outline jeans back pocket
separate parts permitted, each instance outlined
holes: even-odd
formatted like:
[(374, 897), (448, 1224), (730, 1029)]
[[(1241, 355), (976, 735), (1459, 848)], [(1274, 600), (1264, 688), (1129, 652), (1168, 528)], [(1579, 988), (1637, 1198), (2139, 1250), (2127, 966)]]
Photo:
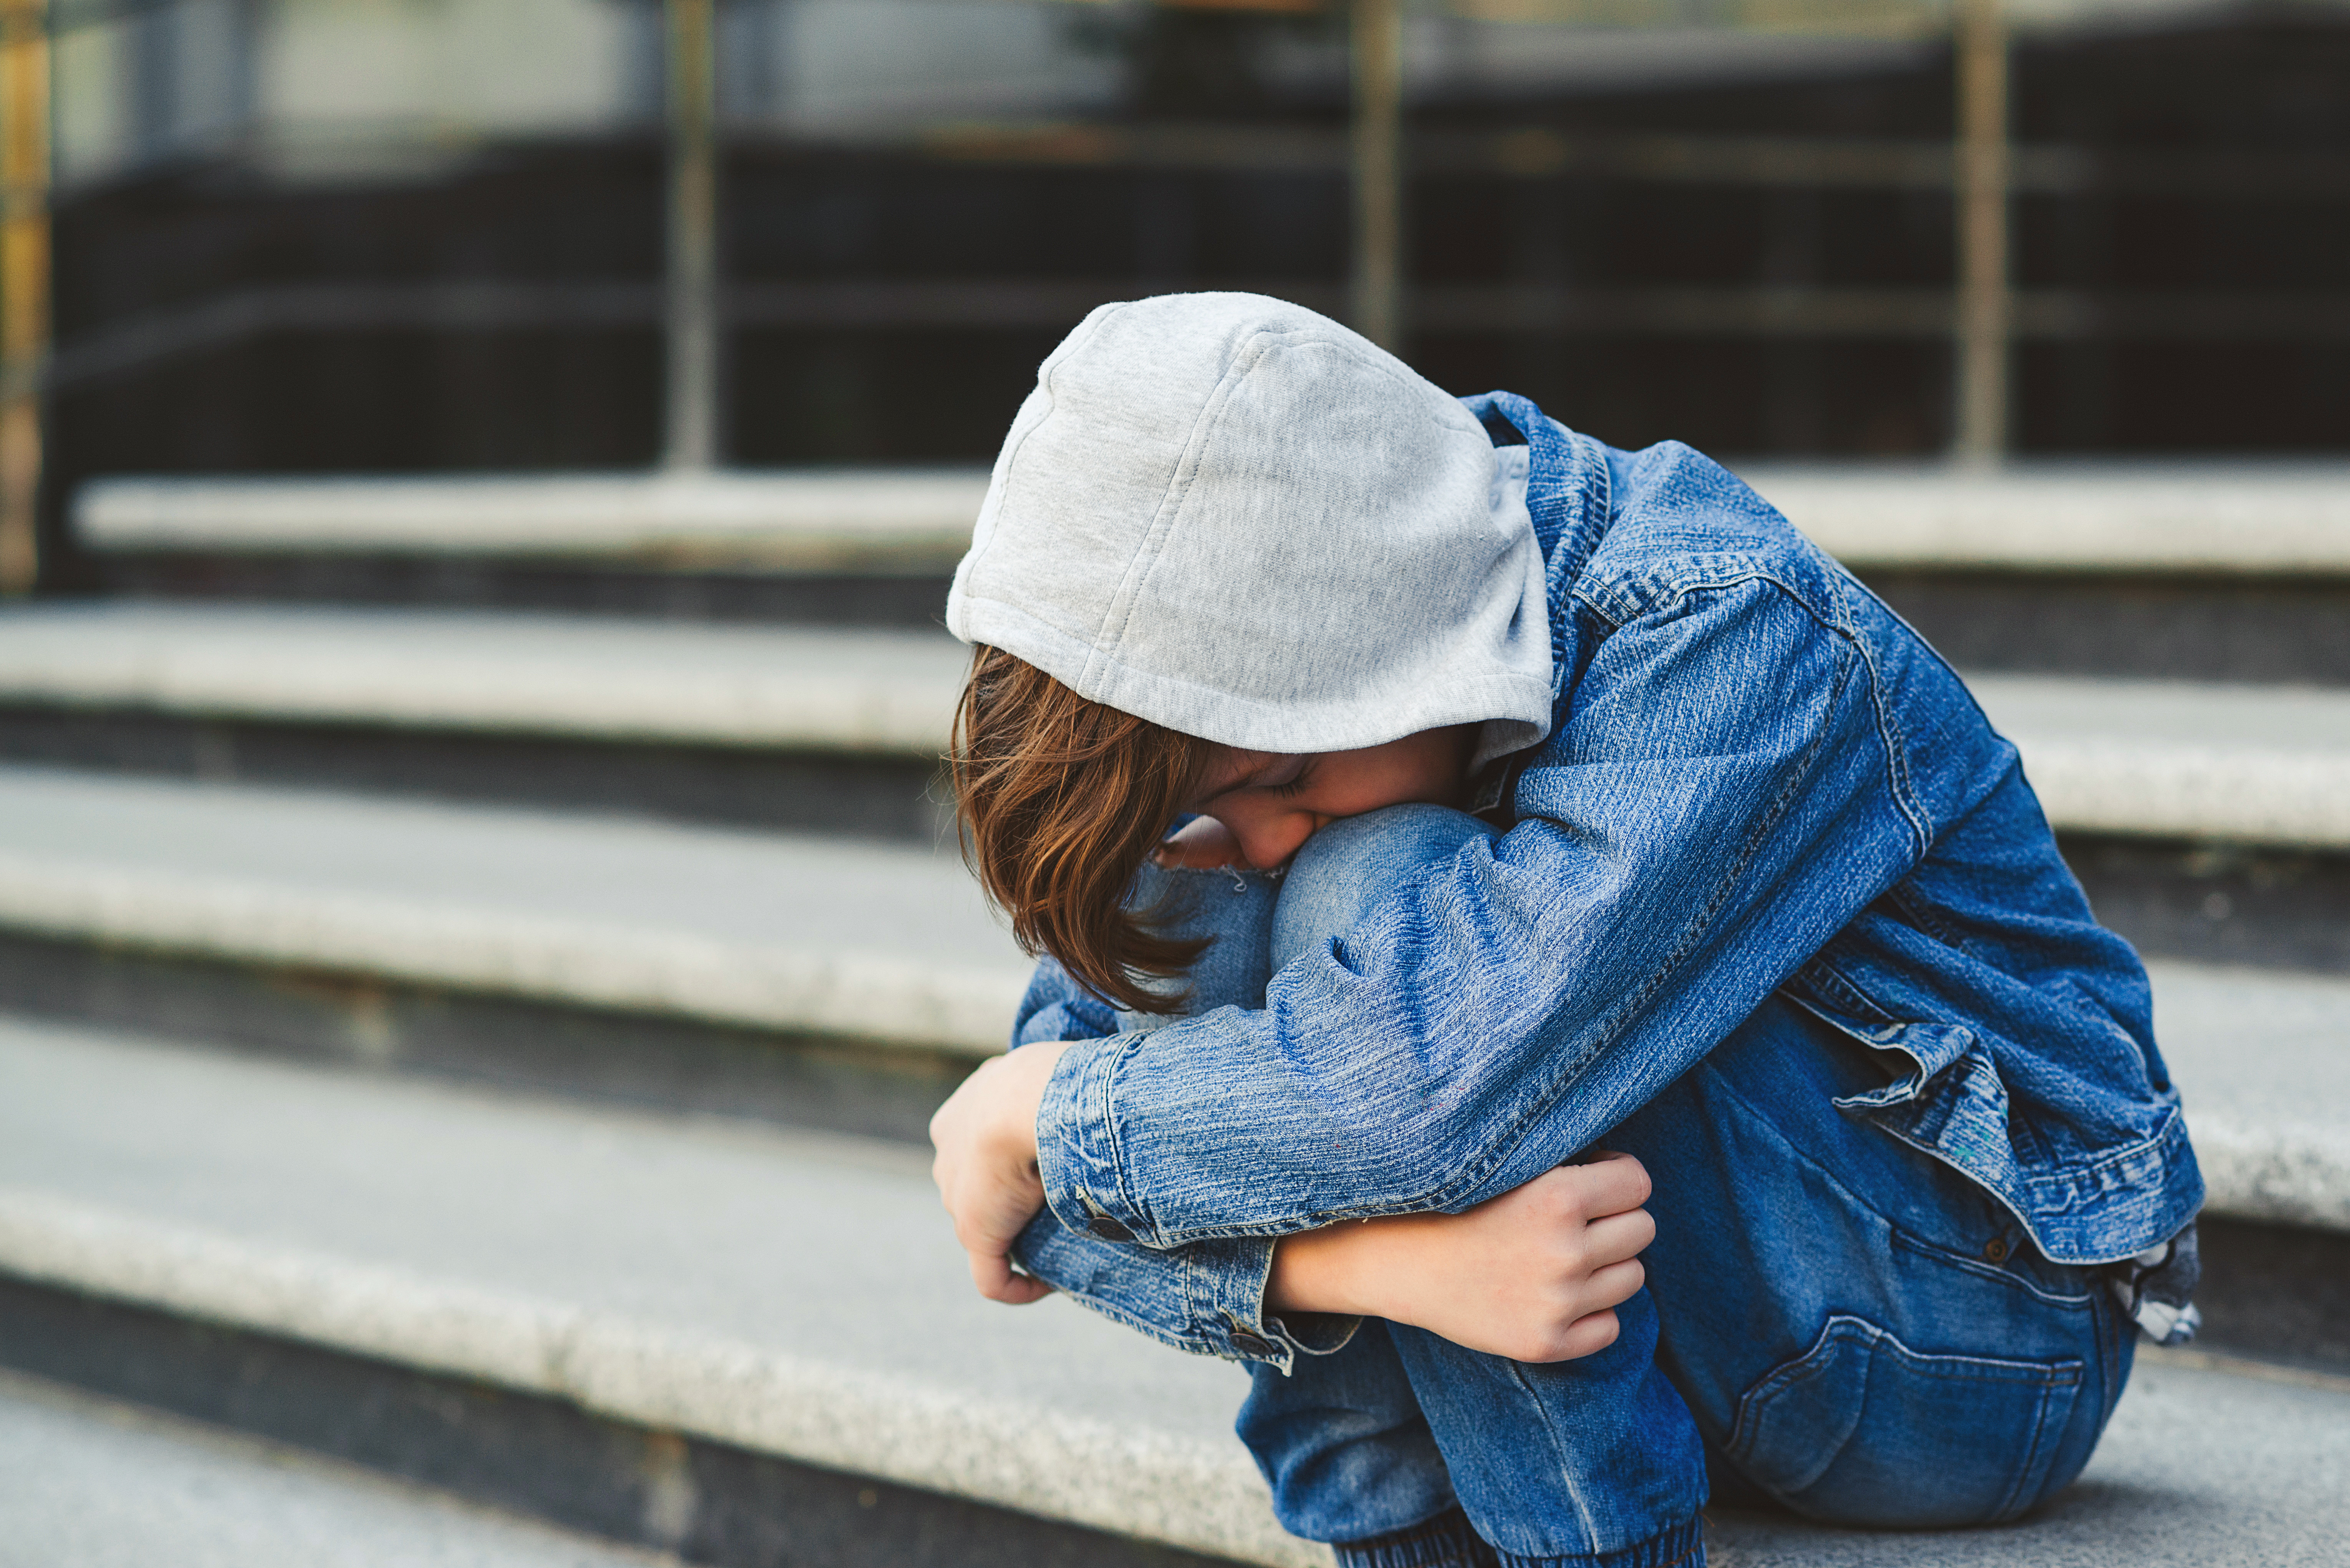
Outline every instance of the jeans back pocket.
[(1812, 1349), (1762, 1378), (1741, 1397), (1728, 1456), (1741, 1471), (1785, 1505), (1807, 1516), (1835, 1523), (1885, 1527), (1936, 1527), (1987, 1523), (2012, 1518), (2039, 1500), (2085, 1370), (2081, 1359), (2033, 1361), (1917, 1353), (1887, 1331), (1857, 1316), (1832, 1315)]

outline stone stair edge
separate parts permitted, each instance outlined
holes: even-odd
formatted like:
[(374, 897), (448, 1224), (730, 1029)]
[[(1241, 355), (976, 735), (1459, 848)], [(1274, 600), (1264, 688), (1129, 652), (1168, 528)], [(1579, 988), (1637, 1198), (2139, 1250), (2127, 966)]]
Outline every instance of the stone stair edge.
[[(642, 473), (328, 478), (103, 478), (85, 483), (71, 503), (77, 536), (99, 552), (171, 549), (238, 552), (398, 553), (421, 550), (458, 556), (660, 557), (730, 555), (783, 569), (852, 569), (865, 564), (942, 571), (962, 553), (986, 483), (984, 470), (967, 469), (741, 472), (696, 476)], [(1823, 545), (1855, 567), (2350, 576), (2350, 469), (2321, 463), (2085, 462), (2026, 464), (1986, 474), (1932, 464), (1801, 464), (1735, 462), (1736, 469)]]
[(2219, 1218), (2350, 1234), (2350, 1134), (2299, 1126), (2285, 1138), (2237, 1112), (2189, 1109), (2186, 1117), (2207, 1192), (2204, 1212)]
[(0, 1468), (7, 1476), (9, 1562), (99, 1568), (171, 1563), (181, 1568), (408, 1568), (416, 1563), (461, 1562), (472, 1568), (678, 1568), (674, 1553), (473, 1501), (406, 1476), (374, 1470), (344, 1458), (42, 1376), (0, 1369)]
[(187, 718), (371, 725), (400, 729), (859, 753), (934, 763), (943, 754), (966, 650), (939, 631), (701, 626), (484, 611), (279, 608), (118, 603), (29, 606), (0, 615), (0, 700), (96, 713), (123, 708)]
[[(669, 1432), (1273, 1568), (1327, 1563), (1326, 1550), (1285, 1536), (1270, 1517), (1262, 1481), (1238, 1448), (1200, 1434), (1126, 1427), (1075, 1409), (986, 1397), (889, 1369), (827, 1361), (820, 1352), (736, 1340), (722, 1329), (687, 1326), (408, 1265), (385, 1266), (320, 1244), (203, 1224), (23, 1183), (0, 1184), (0, 1273), (19, 1282), (348, 1355), (405, 1375), (452, 1376), (567, 1402), (597, 1416), (656, 1432)], [(853, 1170), (861, 1157), (910, 1168), (919, 1157), (816, 1137), (843, 1145), (838, 1162)], [(1930, 1539), (1887, 1540), (1902, 1562), (1942, 1563)], [(2185, 1357), (2181, 1364), (2259, 1381), (2269, 1368), (2226, 1366), (2227, 1357)], [(1814, 1545), (1843, 1562), (1866, 1540), (1830, 1531)], [(2025, 1561), (2069, 1561), (2060, 1542), (2039, 1545)], [(1731, 1519), (1723, 1546), (1742, 1547), (1746, 1524)], [(2311, 1384), (2338, 1394), (2342, 1378)], [(2313, 1383), (2272, 1372), (2269, 1380)]]
[(0, 851), (0, 929), (172, 956), (349, 974), (591, 1008), (648, 1012), (699, 1021), (983, 1057), (1002, 1052), (1026, 971), (937, 964), (885, 953), (804, 952), (682, 932), (619, 930), (513, 912), (318, 893), (260, 882), (136, 872), (114, 867), (66, 867)]
[[(71, 867), (0, 852), (0, 929), (174, 957), (336, 973), (580, 1007), (813, 1034), (845, 1044), (935, 1051), (975, 1060), (1001, 1053), (1026, 973), (1011, 964), (996, 971), (926, 963), (917, 955), (796, 951), (689, 933), (612, 929), (513, 911), (328, 894), (259, 882), (130, 872), (118, 867)], [(2213, 1214), (2333, 1231), (2350, 1231), (2350, 1134), (2297, 1121), (2282, 1130), (2258, 1115), (2221, 1106), (2189, 1111)], [(2277, 985), (2274, 976), (2197, 965), (2156, 963), (2158, 992), (2172, 974), (2206, 987)], [(2293, 985), (2350, 996), (2350, 983), (2294, 976)]]
[[(940, 633), (686, 632), (671, 626), (577, 625), (529, 617), (381, 611), (271, 613), (79, 607), (0, 615), (0, 700), (101, 713), (120, 707), (189, 719), (381, 726), (403, 730), (846, 753), (935, 766), (946, 752), (963, 649)], [(2199, 838), (2313, 850), (2350, 850), (2350, 692), (2002, 676), (1977, 678), (1994, 719), (2019, 695), (2027, 710), (2007, 726), (2053, 823), (2060, 829), (2139, 836)], [(2069, 733), (2044, 699), (2052, 691), (2081, 703), (2123, 697), (2176, 707), (2180, 735)], [(2272, 722), (2274, 737), (2214, 737), (2195, 711), (2255, 708), (2286, 704), (2340, 740), (2294, 744), (2293, 724)]]
[(1170, 1433), (1138, 1432), (1044, 1406), (1016, 1408), (892, 1374), (849, 1366), (596, 1311), (152, 1220), (34, 1189), (0, 1188), (0, 1271), (24, 1281), (312, 1345), (426, 1373), (452, 1375), (569, 1401), (596, 1415), (1273, 1568), (1326, 1568), (1327, 1551), (1288, 1536), (1273, 1519), (1262, 1481), (1244, 1456)]
[(964, 549), (988, 480), (985, 470), (939, 467), (885, 470), (740, 471), (701, 474), (649, 472), (247, 478), (102, 478), (84, 483), (72, 501), (72, 526), (83, 545), (97, 551), (209, 551), (227, 553), (432, 554), (463, 557), (581, 559), (657, 566), (737, 566), (790, 571), (883, 570), (932, 572), (950, 568)]

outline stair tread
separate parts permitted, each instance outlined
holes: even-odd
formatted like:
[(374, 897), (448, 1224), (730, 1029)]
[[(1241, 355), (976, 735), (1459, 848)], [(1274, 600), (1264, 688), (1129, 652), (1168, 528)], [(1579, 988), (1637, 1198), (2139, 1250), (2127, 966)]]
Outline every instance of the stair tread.
[(1000, 1050), (1029, 969), (949, 843), (933, 848), (492, 808), (8, 767), (0, 770), (0, 926), (248, 961), (311, 966), (520, 994), (981, 1052)]
[(941, 631), (768, 627), (459, 610), (115, 602), (23, 607), (0, 615), (0, 699), (290, 722), (337, 722), (639, 740), (940, 755), (969, 651)]
[[(213, 1055), (103, 1033), (0, 1022), (0, 1270), (413, 1366), (571, 1397), (599, 1413), (1267, 1564), (1327, 1561), (1272, 1525), (1261, 1481), (1228, 1429), (1244, 1383), (1236, 1368), (1166, 1351), (1060, 1300), (1009, 1310), (973, 1296), (918, 1157), (893, 1146), (578, 1107)], [(2094, 1539), (2143, 1543), (2147, 1563), (2213, 1560), (2215, 1551), (2281, 1561), (2350, 1527), (2350, 1396), (2150, 1365), (2139, 1376), (2088, 1479), (2038, 1523), (1984, 1536), (1854, 1537), (1775, 1521), (1725, 1517), (1715, 1538), (1729, 1562), (2069, 1563)]]
[[(0, 927), (265, 964), (305, 966), (580, 1004), (860, 1037), (978, 1055), (1000, 1051), (1029, 968), (949, 846), (932, 849), (435, 804), (0, 767)], [(2243, 1216), (2350, 1230), (2350, 981), (2291, 972), (2157, 962), (2158, 1037), (2185, 1095), (2217, 1210)]]
[[(0, 699), (91, 709), (122, 707), (201, 716), (873, 753), (927, 760), (941, 755), (968, 652), (942, 632), (700, 625), (476, 611), (296, 608), (122, 602), (19, 607), (0, 616)], [(2310, 847), (2350, 847), (2350, 690), (1980, 674), (1970, 682), (1993, 719), (2017, 742), (2051, 819), (2061, 828), (2229, 839)]]
[(2012, 463), (1995, 471), (1970, 472), (1934, 462), (1739, 462), (1740, 475), (1829, 553), (1859, 568), (2049, 570), (2120, 575), (2137, 573), (2350, 573), (2350, 468), (2335, 461), (2075, 461)]
[(496, 1513), (342, 1464), (0, 1373), (0, 1513), (9, 1521), (0, 1563), (109, 1568), (411, 1568), (461, 1563), (489, 1568), (649, 1568), (675, 1560)]
[(2350, 981), (2324, 976), (2158, 961), (2147, 966), (2154, 988), (2157, 1042), (2181, 1095), (2212, 1211), (2245, 1219), (2350, 1231)]
[(799, 1459), (1118, 1528), (1137, 1529), (1165, 1509), (1195, 1546), (1280, 1542), (1252, 1468), (1228, 1432), (1245, 1380), (1234, 1366), (1166, 1352), (1062, 1299), (1011, 1310), (977, 1298), (919, 1153), (901, 1146), (539, 1104), (402, 1081), (372, 1081), (1, 1021), (0, 1267), (415, 1365), (577, 1398), (592, 1408)]
[(151, 550), (636, 558), (652, 566), (698, 564), (711, 558), (792, 569), (847, 566), (950, 566), (966, 545), (989, 479), (985, 469), (947, 467), (885, 470), (738, 471), (689, 475), (657, 472), (245, 479), (112, 477), (84, 483), (73, 502), (73, 525), (81, 543), (99, 550)]
[[(642, 473), (389, 478), (114, 478), (86, 483), (72, 503), (77, 536), (93, 549), (536, 556), (634, 556), (654, 564), (697, 546), (807, 566), (888, 555), (949, 566), (968, 542), (987, 483), (983, 469), (735, 472), (694, 477)], [(1935, 463), (1740, 463), (1747, 481), (1831, 552), (1859, 566), (2135, 571), (2350, 571), (2350, 487), (2338, 462), (2105, 461), (2015, 464), (1999, 472), (1966, 473)]]

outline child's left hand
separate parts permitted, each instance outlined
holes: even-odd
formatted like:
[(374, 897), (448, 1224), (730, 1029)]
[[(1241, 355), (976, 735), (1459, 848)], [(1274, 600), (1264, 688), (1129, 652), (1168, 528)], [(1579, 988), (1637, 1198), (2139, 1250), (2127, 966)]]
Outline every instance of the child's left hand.
[(1034, 1044), (983, 1064), (935, 1114), (929, 1127), (934, 1147), (933, 1177), (969, 1258), (973, 1282), (983, 1297), (1014, 1304), (1027, 1304), (1051, 1293), (1051, 1285), (1012, 1268), (1009, 1247), (1045, 1204), (1034, 1131), (1045, 1090), (1066, 1042)]

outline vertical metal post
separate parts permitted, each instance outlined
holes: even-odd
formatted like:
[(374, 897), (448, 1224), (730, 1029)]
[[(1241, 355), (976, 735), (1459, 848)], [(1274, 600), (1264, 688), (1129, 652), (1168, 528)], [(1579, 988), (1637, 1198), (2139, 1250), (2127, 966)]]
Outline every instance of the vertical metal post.
[(1354, 225), (1352, 268), (1352, 325), (1366, 337), (1389, 350), (1399, 350), (1401, 340), (1402, 171), (1400, 148), (1402, 36), (1401, 0), (1352, 0), (1350, 28), (1352, 82), (1351, 166)]
[(714, 0), (667, 0), (669, 173), (667, 219), (665, 465), (673, 470), (704, 470), (718, 462), (722, 376), (718, 272)]
[(42, 388), (51, 328), (49, 55), (46, 0), (0, 0), (0, 190), (5, 190), (5, 216), (0, 216), (0, 594), (21, 595), (33, 589), (38, 574), (38, 506), (43, 461)]
[(1956, 167), (1958, 294), (1955, 318), (1954, 460), (1972, 465), (1994, 465), (2005, 456), (2009, 440), (2012, 312), (2009, 221), (2009, 36), (2001, 0), (1956, 0), (1954, 48), (1958, 117)]

